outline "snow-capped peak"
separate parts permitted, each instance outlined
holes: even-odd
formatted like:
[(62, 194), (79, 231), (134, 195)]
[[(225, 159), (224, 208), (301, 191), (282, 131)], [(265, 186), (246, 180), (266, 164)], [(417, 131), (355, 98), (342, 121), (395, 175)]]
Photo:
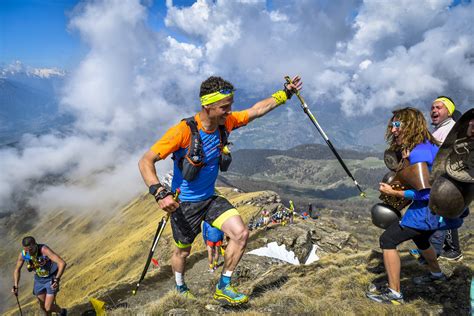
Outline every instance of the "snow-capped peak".
[(65, 74), (65, 72), (56, 68), (36, 68), (32, 70), (31, 73), (39, 77), (44, 78), (49, 78), (53, 76), (64, 76)]
[(28, 66), (24, 65), (21, 61), (16, 61), (4, 67), (0, 67), (0, 77), (4, 78), (17, 75), (25, 75), (29, 77), (47, 78), (56, 77), (63, 77), (67, 74), (65, 71), (57, 68), (35, 68)]

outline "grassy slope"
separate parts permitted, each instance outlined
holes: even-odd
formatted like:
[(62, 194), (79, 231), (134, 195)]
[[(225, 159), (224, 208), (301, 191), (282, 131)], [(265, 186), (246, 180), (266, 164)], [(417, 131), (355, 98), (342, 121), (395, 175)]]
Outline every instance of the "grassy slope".
[[(171, 291), (159, 300), (151, 302), (140, 309), (121, 309), (114, 311), (111, 315), (162, 315), (173, 309), (186, 311), (189, 315), (210, 314), (210, 310), (220, 314), (224, 313), (252, 315), (276, 314), (281, 315), (437, 315), (442, 314), (451, 315), (456, 314), (463, 315), (467, 314), (470, 279), (472, 275), (472, 261), (454, 264), (443, 262), (443, 270), (452, 276), (446, 284), (414, 288), (410, 280), (412, 276), (423, 273), (422, 268), (403, 250), (402, 255), (402, 284), (407, 304), (400, 306), (377, 304), (370, 301), (365, 297), (365, 288), (375, 279), (384, 278), (383, 273), (373, 271), (382, 267), (380, 254), (369, 250), (357, 251), (347, 249), (337, 254), (332, 254), (309, 266), (276, 265), (267, 271), (267, 275), (253, 281), (241, 283), (239, 289), (247, 293), (253, 293), (248, 305), (240, 309), (221, 308), (213, 304), (209, 296), (197, 301), (184, 299)], [(464, 256), (471, 258), (474, 253), (474, 244), (470, 241), (465, 247)], [(277, 280), (266, 287), (261, 286), (265, 278), (273, 278)]]
[(175, 314), (197, 315), (219, 313), (254, 315), (420, 315), (467, 315), (469, 303), (469, 291), (473, 268), (474, 242), (471, 238), (473, 231), (463, 231), (462, 245), (465, 258), (462, 263), (452, 263), (441, 261), (442, 270), (449, 276), (449, 281), (439, 285), (423, 286), (415, 287), (411, 282), (412, 277), (425, 273), (425, 269), (419, 266), (406, 250), (413, 245), (406, 242), (401, 248), (402, 269), (401, 282), (407, 304), (400, 306), (378, 304), (370, 301), (365, 297), (365, 291), (370, 282), (385, 280), (381, 252), (367, 249), (369, 245), (363, 244), (364, 250), (345, 249), (337, 254), (331, 254), (308, 266), (275, 265), (258, 279), (239, 283), (239, 289), (246, 293), (252, 293), (250, 302), (244, 308), (224, 308), (214, 305), (210, 296), (205, 294), (199, 301), (187, 300), (170, 291), (159, 300), (153, 301), (139, 309), (118, 309), (111, 315), (162, 315), (175, 309)]
[[(75, 216), (64, 212), (59, 212), (41, 220), (34, 230), (27, 233), (36, 237), (38, 241), (47, 244), (65, 259), (68, 264), (66, 272), (62, 279), (61, 290), (58, 296), (58, 303), (68, 306), (84, 303), (89, 297), (99, 296), (104, 290), (108, 290), (121, 283), (127, 283), (132, 284), (137, 281), (142, 271), (158, 223), (165, 213), (158, 209), (156, 203), (148, 194), (144, 194), (131, 202), (115, 214), (102, 214), (98, 212), (91, 214)], [(229, 189), (224, 188), (220, 191), (230, 198), (232, 202), (236, 204), (243, 200), (248, 200), (261, 194), (257, 192), (238, 194)], [(37, 305), (31, 294), (31, 284), (25, 285), (21, 282), (22, 294), (20, 298), (25, 307)], [(171, 240), (171, 228), (168, 224), (163, 234), (159, 249), (170, 249), (173, 244)], [(246, 220), (257, 211), (257, 207), (250, 205), (244, 205), (238, 209)], [(170, 251), (160, 251), (159, 260), (163, 263), (168, 262), (170, 255)], [(195, 252), (204, 250), (201, 239), (197, 238), (193, 247)], [(2, 267), (13, 271), (14, 262), (1, 263)], [(23, 268), (22, 279), (33, 278)], [(11, 304), (10, 308), (17, 305), (12, 296)], [(16, 240), (20, 241), (22, 236), (16, 236)]]
[[(413, 314), (452, 312), (453, 301), (434, 294), (448, 292), (455, 288), (465, 305), (467, 305), (467, 282), (472, 273), (474, 248), (473, 231), (469, 229), (462, 229), (464, 260), (462, 264), (444, 264), (443, 269), (460, 277), (440, 289), (434, 287), (432, 296), (408, 291), (409, 304), (401, 307), (385, 306), (369, 303), (364, 296), (364, 290), (370, 281), (384, 274), (370, 272), (373, 266), (381, 266), (380, 258), (374, 258), (370, 248), (377, 249), (376, 238), (380, 231), (371, 227), (364, 231), (368, 222), (356, 224), (339, 220), (341, 227), (357, 229), (356, 236), (362, 245), (359, 251), (347, 249), (340, 253), (331, 255), (310, 266), (300, 267), (283, 265), (272, 267), (271, 274), (284, 276), (283, 281), (253, 295), (250, 305), (244, 310), (236, 310), (251, 315), (270, 313), (293, 314)], [(41, 221), (31, 233), (50, 246), (65, 258), (69, 265), (62, 284), (62, 289), (58, 297), (58, 303), (70, 306), (86, 302), (89, 297), (99, 295), (120, 283), (133, 284), (141, 273), (157, 223), (164, 214), (157, 210), (155, 202), (146, 195), (142, 195), (114, 215), (96, 214), (73, 216), (60, 212)], [(115, 313), (122, 315), (144, 313), (158, 315), (172, 308), (185, 308), (192, 313), (209, 313), (205, 306), (207, 302), (188, 302), (169, 293), (162, 300), (146, 305), (143, 310), (120, 310)], [(246, 220), (261, 209), (246, 202), (263, 194), (261, 192), (237, 193), (229, 189), (221, 190), (234, 204), (242, 205), (238, 209)], [(404, 251), (402, 255), (402, 286), (409, 287), (411, 277), (420, 272), (420, 268)], [(170, 240), (170, 226), (167, 226), (159, 249), (173, 246)], [(241, 284), (241, 288), (247, 292), (255, 291), (262, 279)], [(30, 301), (36, 307), (29, 288), (23, 288), (22, 302)], [(162, 264), (169, 260), (170, 251), (162, 251), (159, 257)], [(199, 237), (194, 252), (204, 250)], [(24, 279), (32, 277), (23, 272)], [(403, 249), (407, 249), (411, 244), (406, 244)], [(371, 236), (364, 240), (367, 233)], [(42, 232), (47, 227), (48, 233)]]

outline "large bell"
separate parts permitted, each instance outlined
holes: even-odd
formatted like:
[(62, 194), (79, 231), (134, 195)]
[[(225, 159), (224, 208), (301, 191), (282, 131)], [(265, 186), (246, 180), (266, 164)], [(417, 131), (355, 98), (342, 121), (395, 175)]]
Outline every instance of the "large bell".
[(431, 210), (438, 215), (448, 218), (458, 218), (474, 199), (474, 174), (473, 170), (474, 152), (472, 148), (472, 138), (468, 138), (467, 133), (468, 124), (470, 120), (474, 119), (474, 108), (465, 112), (452, 128), (439, 150), (434, 162), (431, 177), (432, 186), (430, 196), (429, 206)]
[(429, 206), (430, 210), (437, 214), (446, 218), (458, 218), (468, 206), (473, 199), (474, 192), (473, 191), (470, 184), (458, 182), (446, 175), (442, 175), (437, 178), (433, 184), (430, 195)]
[(387, 228), (392, 224), (399, 221), (401, 217), (400, 212), (394, 208), (386, 204), (382, 203), (376, 203), (371, 209), (371, 213), (372, 223), (376, 226), (383, 229)]

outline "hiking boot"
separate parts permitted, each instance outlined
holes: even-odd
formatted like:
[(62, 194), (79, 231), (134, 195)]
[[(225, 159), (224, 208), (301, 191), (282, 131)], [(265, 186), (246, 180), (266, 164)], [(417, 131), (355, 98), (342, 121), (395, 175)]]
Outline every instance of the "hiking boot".
[(62, 308), (59, 314), (61, 316), (67, 316), (68, 312), (67, 309), (63, 308)]
[(440, 277), (432, 275), (434, 274), (429, 273), (428, 274), (421, 276), (415, 277), (411, 280), (417, 285), (424, 285), (428, 284), (439, 283), (447, 281), (447, 278), (445, 274), (443, 273)]
[(242, 293), (239, 293), (234, 287), (229, 284), (224, 288), (220, 290), (217, 284), (216, 286), (216, 290), (213, 297), (217, 300), (220, 301), (233, 305), (239, 305), (248, 302), (248, 296)]
[(461, 252), (454, 250), (447, 250), (449, 251), (444, 251), (440, 256), (440, 258), (450, 261), (459, 261), (463, 259), (463, 256)]
[(409, 251), (410, 255), (411, 255), (416, 258), (417, 258), (417, 259), (421, 257), (420, 251), (417, 249), (410, 249)]
[(176, 286), (176, 289), (179, 294), (186, 298), (191, 299), (196, 299), (196, 298), (190, 291), (188, 287), (184, 284), (181, 286)]
[(375, 302), (385, 304), (401, 305), (404, 304), (403, 295), (397, 296), (388, 288), (386, 288), (385, 291), (379, 294), (375, 294), (370, 292), (366, 292), (366, 297)]

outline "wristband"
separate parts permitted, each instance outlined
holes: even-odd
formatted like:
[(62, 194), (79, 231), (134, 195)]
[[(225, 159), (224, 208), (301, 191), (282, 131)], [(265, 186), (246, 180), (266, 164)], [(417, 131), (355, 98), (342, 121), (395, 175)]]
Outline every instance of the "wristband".
[(156, 196), (156, 194), (161, 187), (162, 187), (164, 186), (159, 183), (155, 184), (154, 184), (149, 187), (149, 192), (151, 195)]
[(287, 100), (288, 99), (287, 95), (284, 90), (280, 90), (271, 95), (276, 102), (278, 106), (279, 105), (284, 104)]

